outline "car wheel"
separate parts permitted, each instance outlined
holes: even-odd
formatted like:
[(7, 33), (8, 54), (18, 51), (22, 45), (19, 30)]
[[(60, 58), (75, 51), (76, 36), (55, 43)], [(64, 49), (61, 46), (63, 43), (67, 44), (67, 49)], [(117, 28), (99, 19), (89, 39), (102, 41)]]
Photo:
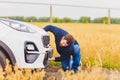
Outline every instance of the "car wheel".
[(5, 69), (6, 63), (6, 56), (3, 54), (5, 53), (0, 50), (0, 68), (1, 66), (4, 70)]

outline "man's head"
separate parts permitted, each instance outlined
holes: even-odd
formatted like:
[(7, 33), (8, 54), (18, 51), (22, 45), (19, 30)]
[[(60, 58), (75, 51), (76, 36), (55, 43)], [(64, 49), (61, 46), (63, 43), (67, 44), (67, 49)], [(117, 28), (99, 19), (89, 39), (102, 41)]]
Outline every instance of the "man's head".
[(60, 46), (62, 47), (66, 47), (72, 44), (73, 44), (74, 40), (73, 36), (69, 34), (68, 34), (64, 36), (63, 36), (60, 42)]

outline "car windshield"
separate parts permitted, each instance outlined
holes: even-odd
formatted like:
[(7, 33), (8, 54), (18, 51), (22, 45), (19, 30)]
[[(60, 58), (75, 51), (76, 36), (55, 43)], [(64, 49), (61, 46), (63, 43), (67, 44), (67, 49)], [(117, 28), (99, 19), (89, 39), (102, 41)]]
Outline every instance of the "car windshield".
[(0, 19), (0, 22), (18, 31), (27, 32), (35, 32), (35, 31), (31, 29), (31, 28), (24, 24), (20, 23), (19, 22), (10, 20)]

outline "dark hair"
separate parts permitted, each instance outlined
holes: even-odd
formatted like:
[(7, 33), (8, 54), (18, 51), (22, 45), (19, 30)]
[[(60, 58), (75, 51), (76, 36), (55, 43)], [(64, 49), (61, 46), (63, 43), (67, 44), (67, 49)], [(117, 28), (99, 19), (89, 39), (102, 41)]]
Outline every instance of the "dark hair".
[(68, 34), (64, 36), (64, 39), (67, 40), (67, 44), (70, 45), (74, 43), (74, 39), (72, 35), (70, 34)]

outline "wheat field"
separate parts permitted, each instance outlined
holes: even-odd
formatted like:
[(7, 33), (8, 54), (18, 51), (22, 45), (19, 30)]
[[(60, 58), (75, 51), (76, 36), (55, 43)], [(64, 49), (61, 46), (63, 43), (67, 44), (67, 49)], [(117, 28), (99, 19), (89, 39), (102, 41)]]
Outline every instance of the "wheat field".
[[(14, 68), (15, 72), (13, 72), (11, 71), (11, 67), (10, 65), (6, 67), (5, 72), (2, 71), (2, 69), (0, 69), (0, 80), (120, 80), (120, 71), (119, 73), (120, 67), (120, 45), (120, 25), (110, 24), (112, 25), (98, 24), (89, 24), (71, 23), (55, 23), (51, 25), (53, 25), (57, 26), (63, 29), (68, 31), (69, 33), (73, 35), (80, 45), (81, 51), (82, 56), (81, 59), (83, 66), (81, 70), (77, 73), (75, 73), (72, 71), (63, 72), (60, 68), (57, 72), (61, 74), (61, 79), (56, 78), (56, 76), (51, 76), (46, 79), (44, 79), (45, 73), (47, 73), (46, 71), (39, 69), (35, 71), (32, 72), (30, 69), (18, 69), (17, 66)], [(54, 35), (49, 32), (51, 40), (50, 42), (51, 46), (54, 50), (54, 56), (59, 56), (56, 50), (54, 40)], [(42, 28), (50, 23), (41, 23), (33, 22), (29, 24), (33, 24), (36, 25), (41, 28)]]
[[(120, 51), (120, 25), (110, 24), (112, 25), (100, 24), (88, 24), (72, 23), (62, 23), (56, 24), (58, 23), (54, 24), (56, 23), (52, 24), (52, 25), (57, 26), (63, 29), (68, 31), (68, 32), (74, 36), (74, 37), (78, 42), (80, 44), (82, 57), (81, 58), (82, 63), (83, 61), (83, 66), (96, 66), (96, 65), (108, 68), (119, 69), (120, 69), (120, 53), (119, 55)], [(59, 56), (57, 52), (55, 47), (54, 38), (53, 34), (49, 33), (51, 36), (51, 46), (54, 50), (54, 56)], [(49, 24), (50, 23), (31, 23), (38, 26), (41, 28), (43, 28), (45, 26)]]

